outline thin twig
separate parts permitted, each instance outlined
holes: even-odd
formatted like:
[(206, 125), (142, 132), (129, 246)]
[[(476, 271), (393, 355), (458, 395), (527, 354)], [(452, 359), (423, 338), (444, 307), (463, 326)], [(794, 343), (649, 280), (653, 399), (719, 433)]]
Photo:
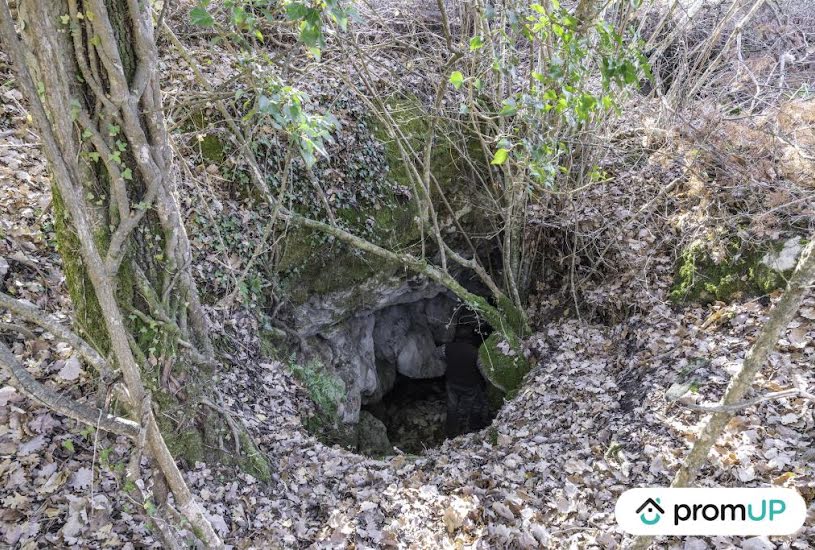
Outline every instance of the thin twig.
[(815, 396), (803, 390), (795, 388), (766, 394), (756, 398), (735, 403), (729, 405), (707, 404), (698, 404), (679, 402), (682, 406), (693, 410), (707, 412), (737, 412), (752, 406), (763, 402), (786, 397), (798, 396), (810, 400), (815, 401)]

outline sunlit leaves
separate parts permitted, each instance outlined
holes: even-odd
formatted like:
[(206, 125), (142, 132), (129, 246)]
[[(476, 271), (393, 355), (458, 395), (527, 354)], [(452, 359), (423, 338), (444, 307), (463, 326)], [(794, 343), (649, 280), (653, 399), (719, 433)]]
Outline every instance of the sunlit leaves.
[(310, 21), (306, 20), (300, 23), (300, 30), (299, 39), (318, 60), (321, 56), (321, 50), (324, 44), (324, 41), (321, 27), (319, 22), (316, 24)]
[(332, 140), (331, 133), (337, 125), (336, 118), (331, 114), (322, 115), (309, 113), (304, 106), (308, 98), (304, 93), (290, 86), (285, 86), (272, 82), (258, 97), (255, 109), (243, 118), (248, 119), (256, 114), (270, 120), (273, 127), (284, 131), (289, 135), (291, 140), (298, 145), (301, 157), (309, 168), (315, 164), (318, 156), (328, 157), (324, 144)]
[(575, 113), (579, 121), (583, 122), (588, 121), (595, 107), (597, 106), (598, 102), (595, 96), (587, 93), (582, 93), (577, 99), (575, 103)]
[(492, 165), (503, 165), (508, 158), (509, 154), (509, 150), (504, 148), (500, 148), (496, 150), (496, 151), (491, 162)]
[(210, 13), (204, 7), (199, 5), (193, 8), (190, 12), (190, 20), (193, 25), (204, 27), (212, 27), (214, 24), (214, 20)]
[(324, 16), (329, 21), (334, 23), (342, 32), (346, 32), (349, 19), (353, 13), (353, 9), (345, 3), (335, 0), (325, 0), (321, 2), (304, 3), (296, 1), (285, 4), (286, 18), (291, 21), (299, 21), (299, 39), (316, 58), (320, 59), (321, 51), (325, 44)]
[(352, 8), (339, 0), (326, 0), (325, 4), (326, 4), (325, 10), (329, 17), (343, 32), (347, 31), (347, 28), (349, 17), (354, 13)]
[(500, 116), (511, 116), (515, 115), (518, 111), (518, 107), (515, 98), (506, 98), (502, 103), (502, 107), (499, 113)]
[(459, 71), (453, 71), (449, 78), (449, 82), (453, 85), (456, 90), (460, 89), (463, 84), (464, 80), (463, 74)]
[[(487, 85), (491, 86), (506, 77), (514, 79), (527, 47), (540, 48), (539, 62), (530, 63), (528, 85), (487, 104), (492, 108), (484, 115), (501, 120), (503, 136), (511, 136), (512, 143), (497, 143), (491, 163), (498, 166), (510, 163), (529, 174), (536, 185), (551, 189), (562, 177), (570, 141), (607, 115), (618, 110), (618, 99), (626, 89), (637, 85), (643, 77), (648, 78), (650, 73), (645, 57), (610, 24), (601, 18), (597, 21), (583, 22), (556, 0), (538, 1), (505, 13), (512, 31), (503, 30), (470, 38), (470, 51), (476, 51), (488, 42), (500, 45), (484, 65), (492, 67), (493, 74)], [(631, 0), (634, 7), (640, 2)]]

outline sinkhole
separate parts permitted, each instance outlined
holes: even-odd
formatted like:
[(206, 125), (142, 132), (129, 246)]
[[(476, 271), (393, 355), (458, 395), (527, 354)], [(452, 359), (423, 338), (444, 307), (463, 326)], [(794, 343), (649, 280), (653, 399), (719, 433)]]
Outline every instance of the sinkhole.
[[(341, 321), (334, 321), (335, 303), (315, 300), (302, 310), (303, 326), (309, 327), (309, 346), (317, 353), (329, 379), (334, 378), (342, 389), (334, 417), (339, 437), (328, 440), (369, 456), (385, 456), (400, 452), (418, 454), (443, 443), (446, 439), (485, 428), (494, 418), (503, 402), (502, 394), (484, 379), (477, 364), (479, 346), (491, 329), (455, 296), (445, 289), (425, 283), (413, 284), (409, 281), (399, 288), (364, 290), (365, 306), (343, 317)], [(327, 392), (318, 392), (315, 403)]]
[[(478, 368), (478, 349), (490, 329), (471, 312), (445, 297), (435, 297), (425, 303), (411, 306), (413, 314), (407, 315), (404, 307), (381, 311), (376, 317), (373, 329), (375, 360), (383, 387), (363, 399), (360, 415), (365, 418), (359, 440), (359, 451), (369, 454), (390, 454), (394, 452), (417, 454), (442, 444), (445, 439), (486, 428), (496, 415), (502, 400), (490, 393), (490, 386)], [(377, 444), (369, 445), (364, 433), (366, 426), (376, 426), (380, 433), (374, 439)], [(446, 312), (445, 319), (433, 318), (439, 312)]]

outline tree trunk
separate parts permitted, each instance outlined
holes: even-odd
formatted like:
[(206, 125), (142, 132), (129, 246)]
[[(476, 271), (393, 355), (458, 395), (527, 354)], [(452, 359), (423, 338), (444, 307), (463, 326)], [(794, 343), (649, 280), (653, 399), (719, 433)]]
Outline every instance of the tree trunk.
[[(191, 494), (176, 465), (173, 454), (186, 454), (189, 460), (204, 459), (204, 449), (219, 447), (205, 444), (205, 438), (232, 433), (220, 417), (226, 412), (213, 407), (203, 409), (212, 416), (202, 421), (196, 405), (205, 401), (206, 377), (199, 370), (214, 366), (214, 355), (198, 293), (190, 271), (191, 251), (174, 194), (175, 186), (169, 137), (164, 123), (158, 77), (158, 60), (150, 2), (140, 0), (27, 0), (20, 2), (17, 21), (24, 40), (19, 41), (6, 0), (0, 0), (0, 39), (10, 55), (18, 77), (17, 84), (26, 97), (51, 167), (58, 243), (81, 334), (103, 355), (111, 359), (123, 379), (128, 410), (141, 424), (139, 455), (143, 446), (166, 479), (180, 509), (193, 526), (197, 536), (209, 546), (218, 547), (222, 544)], [(172, 409), (173, 415), (155, 415), (153, 404)], [(167, 392), (170, 383), (183, 385), (183, 391)], [(182, 418), (176, 426), (164, 419)], [(138, 459), (131, 474), (138, 476)], [(166, 444), (161, 432), (171, 436)], [(201, 430), (202, 423), (215, 429)]]
[[(130, 349), (146, 387), (152, 391), (154, 400), (180, 422), (171, 425), (162, 414), (161, 426), (175, 455), (190, 461), (221, 458), (206, 450), (220, 447), (211, 444), (230, 431), (215, 410), (195, 411), (205, 389), (199, 371), (213, 366), (213, 352), (196, 286), (190, 273), (191, 251), (175, 196), (175, 180), (169, 139), (163, 117), (157, 67), (158, 61), (148, 4), (135, 0), (72, 0), (43, 2), (30, 0), (20, 3), (19, 22), (29, 53), (27, 61), (62, 158), (81, 185), (73, 190), (56, 181), (53, 190), (57, 239), (80, 333), (104, 355), (116, 355), (108, 315), (102, 306), (92, 270), (98, 269), (106, 275), (112, 302), (119, 308), (123, 339), (118, 346)], [(71, 208), (79, 208), (85, 213), (93, 244), (102, 264), (94, 267), (86, 256)], [(134, 381), (123, 366), (119, 365), (129, 387)]]

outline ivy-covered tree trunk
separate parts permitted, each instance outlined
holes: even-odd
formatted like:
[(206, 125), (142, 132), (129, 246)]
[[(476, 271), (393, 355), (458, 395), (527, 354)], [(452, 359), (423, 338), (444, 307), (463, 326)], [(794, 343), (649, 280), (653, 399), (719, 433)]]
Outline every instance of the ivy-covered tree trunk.
[[(122, 317), (123, 327), (144, 382), (160, 406), (173, 409), (169, 416), (182, 419), (178, 425), (163, 425), (172, 451), (190, 460), (203, 458), (202, 425), (213, 425), (194, 414), (201, 388), (196, 387), (195, 370), (213, 365), (213, 351), (196, 287), (190, 273), (190, 248), (176, 200), (172, 155), (162, 112), (157, 54), (148, 3), (134, 0), (73, 0), (46, 2), (28, 1), (20, 3), (18, 20), (29, 52), (28, 63), (60, 149), (83, 185), (76, 191)], [(55, 181), (53, 192), (58, 243), (79, 327), (84, 337), (104, 355), (112, 353), (111, 333), (93, 283), (93, 278), (62, 189)], [(206, 408), (206, 414), (219, 415)]]
[[(144, 447), (175, 496), (176, 504), (208, 547), (222, 544), (191, 494), (176, 465), (173, 455), (194, 459), (204, 458), (204, 449), (219, 446), (203, 444), (208, 437), (217, 441), (222, 432), (232, 433), (222, 417), (226, 412), (206, 397), (201, 369), (210, 369), (216, 364), (198, 294), (190, 269), (191, 251), (174, 194), (176, 185), (169, 139), (163, 118), (152, 6), (148, 0), (25, 0), (18, 3), (17, 30), (6, 0), (0, 0), (0, 39), (13, 60), (20, 90), (25, 94), (51, 168), (58, 244), (80, 332), (114, 366), (122, 381), (122, 404), (141, 425), (142, 435), (136, 454)], [(130, 475), (139, 475), (137, 457)], [(167, 418), (181, 419), (172, 425)]]

